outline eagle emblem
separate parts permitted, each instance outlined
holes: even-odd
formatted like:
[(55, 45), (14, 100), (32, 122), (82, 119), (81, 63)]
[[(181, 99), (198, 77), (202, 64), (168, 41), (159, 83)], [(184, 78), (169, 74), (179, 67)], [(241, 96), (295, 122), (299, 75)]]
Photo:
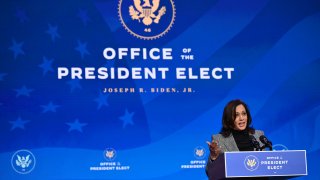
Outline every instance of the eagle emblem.
[(33, 154), (29, 150), (21, 149), (23, 150), (19, 150), (14, 153), (11, 158), (11, 164), (13, 169), (18, 173), (23, 174), (27, 174), (31, 172), (34, 168), (36, 163), (36, 160)]
[(256, 164), (256, 163), (255, 159), (250, 160), (249, 158), (247, 161), (247, 165), (251, 168), (253, 168)]
[(118, 15), (121, 23), (124, 28), (132, 35), (138, 38), (145, 40), (151, 40), (156, 39), (161, 37), (169, 31), (173, 25), (175, 20), (176, 12), (175, 6), (173, 0), (119, 0), (118, 7)]
[(252, 155), (250, 155), (246, 157), (244, 161), (244, 165), (247, 170), (252, 171), (256, 170), (259, 166), (259, 160), (256, 156)]
[(202, 157), (204, 154), (204, 150), (202, 149), (196, 149), (196, 154), (198, 157)]
[[(141, 18), (142, 19), (142, 23), (147, 26), (152, 25), (150, 24), (154, 23), (158, 24), (161, 18), (165, 13), (166, 12), (166, 8), (167, 7), (163, 6), (158, 10), (160, 2), (160, 0), (152, 0), (152, 5), (150, 4), (150, 0), (143, 0), (144, 3), (142, 4), (140, 0), (133, 0), (134, 2), (134, 7), (133, 5), (129, 6), (129, 13), (132, 19), (141, 22)], [(147, 29), (148, 32), (151, 32), (151, 28)]]
[(116, 151), (112, 148), (109, 148), (104, 151), (104, 156), (106, 160), (110, 161), (115, 159), (116, 155)]
[(32, 161), (30, 158), (30, 155), (25, 156), (27, 157), (22, 156), (22, 157), (18, 155), (17, 156), (16, 165), (22, 167), (20, 168), (25, 168), (29, 167), (29, 166)]
[(106, 158), (107, 156), (110, 160), (111, 159), (113, 158), (115, 154), (113, 150), (109, 151), (107, 149), (105, 156), (106, 154)]

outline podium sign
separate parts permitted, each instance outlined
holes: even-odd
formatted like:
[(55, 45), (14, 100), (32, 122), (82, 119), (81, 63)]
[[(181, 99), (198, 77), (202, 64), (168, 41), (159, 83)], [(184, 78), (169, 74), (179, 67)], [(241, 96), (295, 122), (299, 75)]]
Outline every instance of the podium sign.
[(278, 176), (298, 176), (307, 175), (307, 169), (306, 150), (290, 150), (288, 151), (257, 151), (235, 152), (225, 152), (224, 156), (225, 164), (225, 177), (257, 177), (261, 176), (265, 177)]

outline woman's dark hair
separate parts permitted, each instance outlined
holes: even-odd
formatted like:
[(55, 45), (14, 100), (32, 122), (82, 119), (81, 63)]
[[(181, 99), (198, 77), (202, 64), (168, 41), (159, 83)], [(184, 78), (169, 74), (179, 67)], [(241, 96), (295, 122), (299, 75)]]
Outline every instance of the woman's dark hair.
[(246, 111), (247, 115), (247, 126), (245, 130), (249, 132), (250, 134), (254, 134), (255, 133), (255, 129), (252, 127), (250, 127), (251, 123), (252, 123), (252, 119), (248, 106), (242, 101), (238, 99), (230, 101), (226, 106), (225, 106), (222, 118), (222, 124), (223, 126), (220, 132), (224, 137), (228, 137), (231, 133), (234, 128), (234, 123), (236, 115), (236, 107), (239, 105), (243, 105)]

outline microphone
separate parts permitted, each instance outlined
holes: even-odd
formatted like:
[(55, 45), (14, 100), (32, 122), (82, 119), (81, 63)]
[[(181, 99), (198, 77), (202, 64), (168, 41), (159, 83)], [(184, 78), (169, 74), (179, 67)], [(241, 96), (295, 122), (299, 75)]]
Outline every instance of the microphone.
[(259, 137), (259, 138), (262, 143), (265, 144), (265, 147), (269, 147), (272, 152), (272, 142), (268, 140), (266, 136), (262, 135)]
[(253, 135), (250, 135), (249, 137), (250, 141), (256, 150), (261, 150), (260, 144), (259, 143)]

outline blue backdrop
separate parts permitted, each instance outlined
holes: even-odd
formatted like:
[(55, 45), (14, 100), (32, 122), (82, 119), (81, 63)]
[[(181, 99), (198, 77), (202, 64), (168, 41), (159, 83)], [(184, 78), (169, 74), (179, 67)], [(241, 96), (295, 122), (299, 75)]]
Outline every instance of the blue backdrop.
[[(208, 154), (206, 141), (211, 139), (211, 135), (220, 132), (223, 107), (230, 100), (240, 98), (248, 104), (253, 117), (253, 126), (264, 131), (266, 135), (278, 149), (307, 150), (308, 168), (309, 175), (300, 179), (319, 179), (317, 164), (320, 159), (320, 70), (320, 0), (223, 0), (175, 1), (161, 0), (159, 8), (165, 6), (166, 10), (158, 24), (154, 22), (147, 27), (141, 19), (132, 17), (127, 10), (134, 2), (127, 0), (40, 1), (34, 0), (24, 1), (14, 0), (1, 2), (0, 11), (0, 84), (1, 88), (0, 103), (0, 179), (67, 179), (90, 178), (113, 179), (206, 179), (204, 168)], [(159, 75), (154, 79), (109, 79), (73, 78), (69, 76), (58, 79), (58, 67), (86, 69), (88, 67), (101, 68), (158, 68), (162, 67), (171, 69), (164, 80)], [(142, 57), (107, 60), (103, 55), (103, 50), (108, 47), (115, 49), (122, 48), (167, 48), (172, 49), (172, 60), (154, 60)], [(177, 79), (174, 72), (176, 68), (192, 68), (194, 74), (199, 74), (199, 68), (218, 68), (233, 68), (232, 75), (229, 79), (226, 72), (217, 72), (222, 75), (221, 79), (214, 78), (209, 74), (210, 79)], [(110, 88), (117, 90), (124, 88), (133, 88), (135, 92), (103, 92)], [(171, 88), (174, 92), (151, 92), (151, 88)], [(183, 60), (180, 55), (193, 55), (193, 60)], [(191, 88), (190, 92), (181, 92), (185, 88)], [(139, 88), (143, 88), (144, 92), (138, 92)], [(185, 53), (185, 48), (192, 51)], [(148, 27), (151, 31), (141, 28)], [(155, 1), (150, 1), (153, 6)]]

